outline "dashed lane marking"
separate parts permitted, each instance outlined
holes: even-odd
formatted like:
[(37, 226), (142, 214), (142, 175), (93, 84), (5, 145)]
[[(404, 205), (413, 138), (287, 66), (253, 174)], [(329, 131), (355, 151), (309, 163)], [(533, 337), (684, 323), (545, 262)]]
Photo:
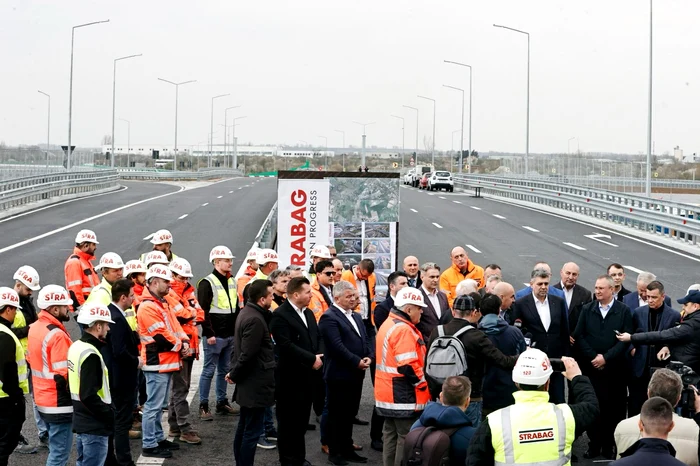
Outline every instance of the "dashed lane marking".
[(443, 227), (437, 223), (433, 222), (433, 225), (439, 229), (442, 229)]
[(481, 208), (479, 207), (474, 206), (470, 206), (471, 208), (477, 210), (481, 210)]
[(643, 273), (644, 271), (632, 266), (627, 265), (623, 265), (623, 266), (625, 270), (629, 270), (639, 274), (639, 273)]
[(229, 194), (232, 194), (233, 192), (234, 191), (229, 191)]
[(411, 208), (410, 210), (415, 213), (417, 213), (419, 212), (415, 209)]
[(532, 227), (528, 226), (522, 226), (523, 228), (532, 232), (534, 232), (536, 233), (540, 231)]
[(506, 217), (496, 214), (493, 214), (494, 217), (500, 219), (506, 219)]
[(184, 214), (181, 216), (177, 218), (179, 219), (183, 219), (187, 217), (188, 215), (189, 214)]
[(208, 202), (201, 205), (203, 206), (203, 207), (208, 205), (209, 203)]
[(459, 201), (452, 201), (457, 204), (461, 204), (461, 202)]
[(439, 198), (445, 200), (446, 198), (442, 196), (439, 196)]
[(477, 253), (481, 253), (481, 251), (472, 245), (468, 244), (466, 244), (466, 247), (473, 251), (473, 252)]
[(579, 250), (585, 251), (587, 249), (585, 248), (569, 242), (563, 242), (563, 244), (573, 248)]
[(217, 196), (217, 199), (220, 199), (224, 196)]

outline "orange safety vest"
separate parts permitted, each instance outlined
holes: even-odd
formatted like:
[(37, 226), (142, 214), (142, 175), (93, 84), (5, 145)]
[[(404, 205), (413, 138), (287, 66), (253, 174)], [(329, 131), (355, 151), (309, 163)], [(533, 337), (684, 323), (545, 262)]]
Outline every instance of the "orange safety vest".
[[(180, 370), (180, 353), (183, 341), (189, 340), (166, 301), (158, 299), (151, 294), (148, 288), (144, 288), (141, 301), (137, 315), (138, 327), (141, 343), (141, 357), (144, 362), (142, 370), (146, 371), (163, 373), (172, 372)], [(155, 335), (160, 335), (173, 345), (170, 349), (162, 349), (160, 344), (154, 339)]]
[[(173, 280), (171, 283), (171, 288), (170, 293), (166, 296), (166, 300), (176, 316), (189, 340), (190, 347), (195, 351), (195, 358), (198, 358), (199, 354), (198, 348), (199, 344), (198, 337), (198, 330), (196, 326), (198, 319), (198, 314), (203, 315), (203, 311), (194, 297), (194, 287), (186, 282), (180, 282)], [(191, 295), (191, 299), (187, 299)]]
[[(367, 280), (369, 287), (369, 297), (371, 304), (371, 308), (369, 312), (372, 324), (374, 325), (374, 310), (376, 306), (375, 298), (376, 284), (376, 277), (375, 273), (372, 273)], [(357, 283), (354, 271), (356, 269), (356, 265), (352, 270), (345, 270), (342, 272), (341, 279), (347, 281), (351, 283), (357, 288)], [(359, 303), (354, 312), (361, 312), (360, 304)]]
[(68, 386), (68, 351), (72, 343), (71, 339), (63, 324), (48, 312), (40, 311), (37, 321), (30, 325), (28, 336), (28, 362), (31, 368), (34, 400), (38, 410), (44, 419), (49, 422), (66, 422), (72, 419), (73, 407), (70, 392)]
[(99, 285), (100, 280), (91, 262), (95, 257), (86, 253), (75, 247), (73, 253), (67, 260), (64, 266), (66, 289), (70, 294), (74, 302), (73, 311), (77, 313), (77, 307), (82, 305), (88, 297), (93, 288)]
[(328, 310), (329, 306), (325, 300), (320, 288), (320, 284), (318, 282), (317, 277), (314, 277), (311, 282), (312, 298), (308, 307), (314, 314), (317, 324), (319, 321), (321, 316)]
[(453, 307), (453, 302), (456, 297), (456, 288), (459, 283), (466, 279), (474, 279), (478, 284), (478, 288), (482, 288), (485, 284), (484, 279), (484, 271), (482, 267), (475, 264), (468, 259), (466, 268), (467, 274), (465, 275), (453, 264), (450, 268), (446, 269), (441, 275), (439, 281), (439, 289), (447, 294), (450, 309)]
[(426, 345), (422, 338), (421, 334), (405, 313), (392, 312), (387, 320), (381, 325), (376, 338), (376, 366), (374, 391), (377, 410), (378, 414), (393, 418), (411, 418), (424, 409), (430, 399), (430, 395), (424, 373), (424, 363), (426, 355)]
[(237, 279), (237, 283), (238, 297), (240, 303), (244, 303), (243, 291), (245, 287), (256, 274), (256, 271), (254, 270), (248, 265), (242, 276)]

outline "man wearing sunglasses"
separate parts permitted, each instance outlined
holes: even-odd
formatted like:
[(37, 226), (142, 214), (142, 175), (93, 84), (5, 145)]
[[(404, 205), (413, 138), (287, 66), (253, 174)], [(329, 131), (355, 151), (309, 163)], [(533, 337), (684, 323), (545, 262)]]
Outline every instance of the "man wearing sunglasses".
[(315, 269), (316, 274), (311, 283), (312, 297), (309, 307), (313, 312), (317, 322), (323, 313), (327, 311), (329, 307), (333, 304), (332, 291), (333, 279), (336, 273), (333, 264), (330, 260), (322, 260), (316, 264)]

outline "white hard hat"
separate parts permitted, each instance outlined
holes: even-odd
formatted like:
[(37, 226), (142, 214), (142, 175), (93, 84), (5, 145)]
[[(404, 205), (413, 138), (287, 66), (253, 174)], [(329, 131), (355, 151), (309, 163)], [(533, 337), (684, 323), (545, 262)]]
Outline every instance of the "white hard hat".
[(512, 380), (516, 383), (538, 386), (544, 385), (550, 377), (553, 371), (547, 354), (540, 350), (535, 348), (528, 348), (519, 356), (512, 373)]
[(43, 287), (39, 293), (37, 299), (37, 304), (40, 310), (46, 309), (51, 306), (58, 305), (72, 305), (73, 303), (67, 290), (61, 286), (51, 284)]
[(260, 249), (257, 254), (257, 258), (256, 260), (259, 265), (264, 265), (270, 262), (278, 262), (278, 255), (274, 250), (270, 249)]
[(210, 253), (209, 258), (209, 262), (213, 262), (216, 259), (233, 259), (234, 257), (231, 251), (227, 246), (220, 245), (213, 248)]
[(107, 269), (124, 269), (124, 264), (122, 258), (118, 254), (111, 252), (107, 252), (101, 256), (98, 266), (94, 266), (95, 270)]
[(146, 273), (147, 269), (146, 265), (140, 260), (130, 260), (125, 264), (124, 269), (124, 275), (127, 276), (133, 273)]
[(172, 281), (172, 274), (168, 267), (161, 264), (153, 264), (148, 270), (146, 277), (147, 281), (153, 278), (160, 278), (168, 281)]
[(405, 287), (398, 291), (394, 303), (397, 308), (407, 304), (413, 304), (419, 306), (423, 308), (427, 307), (424, 301), (421, 291), (415, 288), (409, 287)]
[(88, 326), (96, 322), (104, 322), (112, 324), (114, 323), (111, 319), (111, 312), (107, 307), (101, 304), (91, 304), (87, 305), (83, 305), (80, 310), (77, 319), (78, 323)]
[(190, 263), (186, 259), (178, 257), (169, 263), (169, 268), (172, 272), (184, 277), (188, 277), (189, 278), (193, 276)]
[(40, 278), (38, 272), (31, 266), (26, 265), (19, 268), (14, 274), (13, 279), (19, 281), (33, 291), (38, 291), (40, 288)]
[(151, 244), (157, 245), (169, 243), (173, 244), (173, 237), (170, 231), (165, 229), (161, 229), (143, 239), (150, 239)]
[(246, 256), (246, 261), (250, 261), (252, 260), (257, 261), (257, 256), (259, 249), (257, 248), (253, 248), (249, 250)]
[(331, 259), (332, 257), (329, 250), (327, 246), (321, 245), (316, 245), (312, 250), (310, 254), (311, 257), (316, 257), (326, 259)]
[(144, 259), (144, 262), (147, 267), (149, 267), (153, 264), (162, 264), (167, 265), (169, 262), (164, 252), (158, 251), (152, 251), (147, 253)]
[(96, 235), (93, 230), (82, 229), (84, 230), (80, 230), (76, 236), (75, 243), (80, 244), (86, 242), (90, 242), (96, 244), (100, 244), (97, 240)]
[(0, 287), (0, 308), (4, 308), (6, 306), (11, 306), (21, 310), (21, 308), (19, 301), (19, 296), (17, 292), (13, 289), (8, 287)]

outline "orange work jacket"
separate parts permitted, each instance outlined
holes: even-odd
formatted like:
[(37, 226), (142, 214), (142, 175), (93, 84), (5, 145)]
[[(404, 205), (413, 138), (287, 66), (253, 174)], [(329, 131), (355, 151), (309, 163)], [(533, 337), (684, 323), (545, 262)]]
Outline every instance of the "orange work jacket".
[(69, 292), (73, 301), (73, 312), (77, 312), (79, 306), (83, 305), (93, 288), (99, 285), (100, 280), (91, 262), (95, 257), (80, 250), (79, 248), (75, 247), (73, 253), (67, 260), (64, 265), (65, 283), (65, 287)]
[[(144, 362), (142, 370), (146, 371), (163, 373), (172, 372), (180, 370), (180, 353), (183, 341), (188, 341), (187, 335), (185, 334), (174, 313), (170, 308), (166, 300), (162, 300), (155, 297), (145, 287), (137, 314), (138, 327), (141, 343), (141, 357)], [(163, 348), (166, 341), (170, 345), (169, 349)]]

